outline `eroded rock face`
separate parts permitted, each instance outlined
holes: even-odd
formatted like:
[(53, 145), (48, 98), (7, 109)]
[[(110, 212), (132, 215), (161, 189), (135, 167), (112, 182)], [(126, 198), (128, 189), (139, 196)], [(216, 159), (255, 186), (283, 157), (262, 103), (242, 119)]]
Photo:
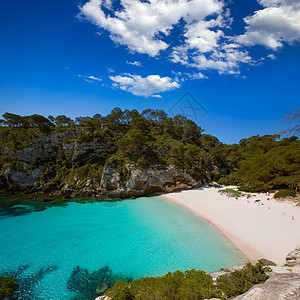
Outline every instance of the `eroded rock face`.
[[(69, 130), (43, 136), (37, 139), (35, 144), (25, 148), (18, 152), (10, 154), (15, 158), (14, 165), (6, 168), (0, 183), (0, 189), (12, 190), (17, 189), (28, 190), (32, 192), (45, 193), (53, 195), (61, 195), (66, 197), (89, 196), (99, 196), (124, 198), (134, 196), (139, 196), (149, 194), (156, 192), (170, 192), (182, 189), (186, 189), (200, 186), (202, 182), (194, 180), (191, 175), (192, 170), (181, 170), (172, 165), (153, 165), (148, 168), (140, 168), (133, 164), (128, 164), (125, 166), (117, 166), (105, 165), (101, 179), (97, 178), (90, 178), (85, 182), (81, 182), (74, 177), (74, 181), (63, 182), (51, 181), (41, 184), (40, 179), (41, 173), (45, 170), (48, 163), (60, 163), (57, 159), (61, 159), (68, 167), (75, 169), (86, 164), (96, 162), (104, 163), (110, 155), (116, 152), (118, 148), (112, 141), (102, 141), (101, 138), (95, 138), (91, 141), (87, 142), (79, 142), (77, 138), (80, 130)], [(51, 180), (51, 168), (48, 175)]]
[[(110, 166), (105, 166), (101, 181), (101, 186), (102, 192), (112, 191), (116, 194), (123, 195), (134, 195), (132, 194), (140, 195), (158, 192), (169, 192), (180, 189), (195, 187), (199, 185), (186, 171), (177, 169), (173, 166), (154, 165), (147, 169), (142, 169), (138, 168), (133, 164), (126, 164), (127, 174), (126, 178), (122, 178), (117, 168), (113, 168)], [(187, 183), (182, 183), (178, 178), (179, 178)]]
[(100, 138), (96, 138), (89, 142), (83, 142), (73, 141), (78, 134), (78, 131), (66, 131), (64, 132), (59, 132), (49, 135), (43, 136), (36, 140), (36, 144), (30, 146), (25, 148), (13, 155), (19, 162), (32, 163), (34, 158), (40, 162), (46, 162), (52, 159), (61, 158), (65, 159), (69, 164), (75, 167), (94, 161), (96, 159), (105, 161), (108, 155), (115, 152), (117, 150), (117, 146), (112, 142), (103, 142)]
[[(141, 169), (133, 164), (125, 165), (127, 170), (125, 175), (120, 175), (120, 170), (109, 165), (105, 166), (103, 172), (102, 177), (100, 182), (96, 182), (94, 179), (90, 179), (81, 185), (76, 185), (62, 184), (55, 190), (53, 190), (53, 185), (46, 187), (47, 191), (52, 190), (49, 194), (58, 195), (62, 195), (66, 197), (91, 196), (95, 196), (115, 198), (126, 198), (134, 196), (140, 196), (150, 194), (157, 192), (170, 192), (182, 189), (193, 188), (198, 187), (201, 183), (197, 182), (189, 175), (187, 171), (175, 169), (172, 165), (168, 167), (160, 165), (155, 165), (147, 169)], [(39, 189), (45, 189), (46, 186), (40, 186)]]
[(286, 266), (288, 266), (292, 267), (296, 266), (300, 267), (300, 248), (296, 249), (290, 252), (286, 257)]
[(284, 273), (282, 274), (275, 274), (264, 283), (253, 286), (249, 291), (244, 294), (233, 299), (237, 300), (271, 300), (294, 299), (300, 299), (300, 274), (294, 273)]
[(42, 166), (37, 167), (39, 168), (32, 169), (31, 170), (30, 165), (25, 163), (26, 164), (20, 164), (18, 169), (14, 170), (15, 169), (5, 169), (4, 174), (9, 185), (10, 184), (16, 186), (22, 189), (32, 187), (39, 181), (39, 177), (46, 167)]
[(109, 165), (107, 166), (105, 166), (101, 180), (101, 188), (105, 190), (111, 191), (112, 190), (118, 190), (120, 187), (120, 175), (116, 168), (114, 168)]

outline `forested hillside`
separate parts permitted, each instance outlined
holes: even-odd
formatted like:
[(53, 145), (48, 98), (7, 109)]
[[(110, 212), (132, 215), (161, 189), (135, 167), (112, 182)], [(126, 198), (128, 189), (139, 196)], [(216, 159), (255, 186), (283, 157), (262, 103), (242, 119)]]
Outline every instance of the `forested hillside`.
[(170, 191), (182, 188), (196, 187), (211, 181), (218, 181), (222, 184), (234, 184), (247, 191), (264, 191), (276, 189), (287, 189), (296, 192), (300, 181), (300, 143), (297, 137), (293, 137), (280, 139), (280, 135), (255, 136), (241, 140), (238, 144), (230, 145), (222, 144), (216, 137), (203, 133), (203, 129), (190, 120), (182, 116), (171, 118), (163, 111), (148, 109), (140, 113), (136, 110), (123, 110), (115, 107), (109, 115), (103, 116), (96, 114), (92, 117), (78, 117), (74, 120), (63, 115), (46, 117), (39, 115), (21, 116), (10, 113), (4, 113), (0, 128), (1, 182), (1, 190), (14, 190), (23, 189), (41, 193), (61, 193), (66, 196), (85, 195), (95, 195), (124, 196), (145, 194), (156, 191)]
[(219, 182), (222, 184), (230, 184), (239, 185), (242, 190), (249, 191), (265, 191), (277, 189), (289, 189), (296, 192), (300, 181), (300, 144), (298, 138), (294, 136), (292, 137), (279, 140), (279, 135), (261, 136), (256, 136), (241, 140), (238, 145), (224, 145), (223, 150), (223, 155), (226, 160), (228, 168), (231, 172), (228, 176), (221, 178)]

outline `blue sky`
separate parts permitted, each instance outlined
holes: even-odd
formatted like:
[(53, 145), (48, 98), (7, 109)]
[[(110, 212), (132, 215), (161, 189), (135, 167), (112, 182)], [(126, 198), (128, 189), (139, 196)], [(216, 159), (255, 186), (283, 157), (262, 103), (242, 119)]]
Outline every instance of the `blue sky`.
[(298, 0), (252, 0), (246, 1), (194, 0), (142, 1), (132, 0), (112, 1), (108, 0), (60, 1), (27, 1), (1, 1), (0, 17), (0, 113), (11, 112), (23, 115), (38, 113), (46, 116), (64, 114), (71, 117), (93, 115), (98, 112), (105, 116), (114, 107), (143, 110), (147, 108), (163, 109), (167, 112), (188, 91), (209, 112), (205, 117), (201, 113), (193, 120), (209, 133), (215, 135), (223, 142), (230, 143), (237, 142), (242, 138), (258, 134), (273, 134), (283, 129), (281, 118), (287, 112), (299, 106), (300, 62), (300, 5)]

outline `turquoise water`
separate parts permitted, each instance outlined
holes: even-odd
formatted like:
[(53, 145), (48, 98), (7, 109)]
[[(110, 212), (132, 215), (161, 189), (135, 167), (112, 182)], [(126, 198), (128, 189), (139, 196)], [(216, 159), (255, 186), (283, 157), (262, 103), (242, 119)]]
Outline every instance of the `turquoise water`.
[[(88, 299), (83, 289), (87, 287), (86, 280), (92, 281), (95, 276), (105, 277), (104, 282), (114, 281), (119, 278), (128, 277), (135, 279), (142, 277), (164, 275), (169, 271), (194, 269), (200, 269), (210, 272), (221, 268), (239, 265), (245, 262), (245, 258), (212, 226), (184, 208), (159, 197), (144, 198), (114, 202), (98, 202), (82, 204), (70, 201), (67, 206), (50, 207), (45, 210), (12, 216), (7, 216), (0, 218), (0, 274), (15, 271), (14, 275), (22, 279), (22, 283), (25, 287), (24, 291), (19, 295), (19, 299), (51, 299), (55, 300), (70, 299), (75, 295), (80, 299)], [(69, 282), (73, 270), (73, 281)], [(98, 273), (87, 277), (100, 269)]]

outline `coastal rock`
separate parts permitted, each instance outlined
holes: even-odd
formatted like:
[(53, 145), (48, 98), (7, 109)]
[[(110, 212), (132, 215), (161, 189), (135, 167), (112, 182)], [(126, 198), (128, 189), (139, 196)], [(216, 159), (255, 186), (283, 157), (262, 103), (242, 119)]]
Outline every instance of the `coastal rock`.
[(15, 166), (15, 169), (6, 169), (4, 173), (5, 177), (8, 182), (21, 188), (33, 187), (38, 180), (42, 172), (45, 168), (42, 166), (38, 167), (40, 168), (31, 169), (29, 165), (27, 164), (19, 164)]
[[(62, 175), (60, 182), (56, 176), (60, 163), (64, 169), (72, 170), (88, 164), (96, 162), (100, 164), (105, 162), (108, 156), (116, 152), (118, 148), (116, 144), (112, 141), (105, 141), (98, 137), (93, 138), (91, 141), (80, 141), (78, 138), (81, 129), (57, 132), (37, 138), (33, 144), (17, 152), (10, 154), (13, 159), (13, 163), (5, 167), (4, 174), (1, 179), (0, 186), (4, 191), (11, 190), (26, 190), (43, 194), (57, 195), (61, 195), (67, 198), (72, 197), (88, 196), (111, 197), (125, 198), (134, 197), (160, 192), (171, 192), (186, 189), (199, 187), (203, 182), (194, 180), (192, 176), (193, 170), (180, 169), (174, 165), (157, 164), (146, 168), (141, 168), (134, 164), (118, 165), (112, 164), (105, 164), (102, 174), (98, 172), (97, 178), (88, 178), (79, 176), (76, 172), (72, 178), (67, 178), (67, 173)], [(40, 175), (47, 169), (42, 182), (40, 180)]]
[(113, 168), (112, 166), (108, 165), (104, 167), (104, 169), (103, 174), (101, 180), (101, 188), (105, 190), (116, 190), (121, 186), (119, 185), (120, 179), (120, 175), (118, 171), (117, 173), (117, 168)]
[(57, 132), (50, 135), (46, 135), (36, 139), (36, 143), (19, 151), (12, 156), (19, 161), (28, 163), (32, 163), (34, 159), (42, 163), (47, 162), (54, 159), (61, 158), (65, 159), (70, 164), (74, 167), (77, 167), (83, 164), (89, 163), (95, 160), (105, 160), (109, 154), (113, 153), (117, 150), (117, 146), (111, 141), (104, 142), (100, 139), (96, 138), (89, 142), (82, 142), (74, 141), (80, 130), (69, 130), (67, 131)]
[(239, 267), (225, 268), (221, 268), (220, 270), (216, 271), (215, 271), (209, 274), (212, 276), (212, 277), (214, 281), (220, 276), (223, 275), (225, 275), (237, 270), (241, 270), (244, 266), (237, 266)]
[(261, 261), (264, 265), (269, 266), (277, 266), (277, 264), (271, 261), (264, 258), (263, 258), (258, 261)]
[(100, 185), (97, 189), (97, 195), (111, 197), (120, 197), (120, 198), (133, 196), (139, 196), (159, 192), (170, 192), (182, 189), (186, 189), (200, 185), (189, 175), (187, 171), (177, 169), (173, 166), (158, 165), (154, 165), (147, 169), (142, 169), (133, 164), (125, 164), (126, 169), (121, 175), (118, 167), (113, 167), (109, 165), (106, 165), (103, 172)]
[(54, 133), (50, 135), (45, 135), (35, 140), (36, 143), (30, 146), (25, 148), (18, 152), (14, 154), (14, 158), (19, 161), (30, 163), (34, 162), (33, 161), (33, 157), (41, 161), (47, 161), (50, 159), (64, 156), (63, 144), (70, 140), (74, 139), (74, 138), (78, 132), (70, 130), (71, 131), (63, 131)]
[(111, 298), (107, 296), (100, 296), (95, 299), (96, 300), (111, 300)]
[(300, 248), (298, 248), (294, 250), (289, 253), (286, 257), (286, 264), (284, 265), (292, 267), (296, 266), (300, 266)]
[(295, 299), (300, 299), (300, 274), (294, 273), (284, 273), (282, 274), (274, 274), (264, 283), (253, 286), (250, 290), (243, 294), (235, 298), (235, 300), (270, 300)]
[[(134, 165), (127, 165), (127, 169), (131, 172), (130, 177), (126, 184), (127, 190), (140, 190), (156, 192), (162, 191), (167, 192), (176, 190), (181, 189), (185, 189), (198, 184), (186, 171), (177, 169), (173, 166), (155, 165), (148, 169), (139, 169)], [(184, 183), (181, 181), (185, 181)], [(191, 184), (189, 185), (185, 183)]]
[(148, 177), (147, 172), (142, 170), (136, 169), (137, 170), (133, 170), (135, 169), (131, 170), (131, 175), (129, 180), (127, 181), (126, 186), (127, 189), (131, 190), (133, 189), (140, 190), (144, 188), (146, 183), (147, 183)]
[(56, 188), (56, 184), (50, 183), (48, 184), (46, 184), (40, 187), (39, 189), (45, 194), (49, 194), (53, 192)]

